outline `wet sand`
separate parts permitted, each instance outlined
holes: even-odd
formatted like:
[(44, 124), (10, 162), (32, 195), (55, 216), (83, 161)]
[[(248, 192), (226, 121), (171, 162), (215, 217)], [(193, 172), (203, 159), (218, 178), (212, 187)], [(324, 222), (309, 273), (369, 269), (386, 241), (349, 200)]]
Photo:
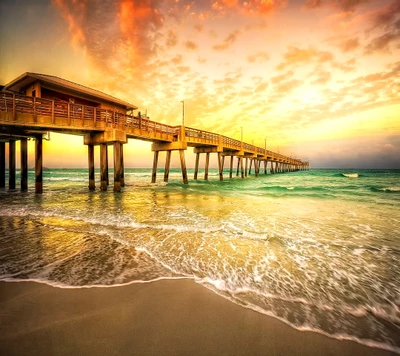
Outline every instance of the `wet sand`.
[(106, 288), (61, 289), (42, 284), (30, 282), (11, 283), (7, 282), (0, 282), (0, 355), (214, 355), (353, 355), (396, 355), (386, 351), (361, 345), (351, 341), (340, 341), (315, 333), (298, 331), (275, 319), (238, 306), (189, 280), (165, 280), (157, 282)]

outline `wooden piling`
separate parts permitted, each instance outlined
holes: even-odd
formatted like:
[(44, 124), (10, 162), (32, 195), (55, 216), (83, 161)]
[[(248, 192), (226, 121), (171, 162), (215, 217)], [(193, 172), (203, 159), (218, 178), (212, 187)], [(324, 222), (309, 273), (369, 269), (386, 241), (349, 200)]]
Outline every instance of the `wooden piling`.
[(199, 163), (200, 153), (196, 153), (195, 168), (194, 175), (194, 179), (196, 180), (198, 179), (198, 175)]
[(264, 160), (264, 174), (267, 175), (267, 160)]
[(108, 151), (108, 147), (107, 145), (107, 149), (105, 153), (106, 155), (106, 163), (107, 161), (106, 167), (106, 171), (107, 187), (109, 184), (109, 166)]
[(244, 178), (244, 168), (243, 159), (245, 158), (241, 157), (240, 159), (241, 167), (241, 178)]
[(20, 142), (20, 146), (21, 176), (21, 191), (26, 191), (28, 188), (28, 147), (27, 138), (21, 138)]
[(123, 187), (125, 186), (124, 175), (124, 155), (123, 150), (124, 146), (121, 142), (121, 149), (120, 147), (121, 153), (121, 174), (120, 181), (121, 187)]
[(16, 147), (15, 140), (10, 140), (9, 143), (9, 189), (15, 189), (16, 185)]
[(239, 172), (240, 162), (241, 161), (240, 157), (238, 157), (237, 164), (237, 171), (236, 176), (239, 176)]
[(170, 166), (171, 156), (171, 150), (167, 151), (166, 152), (166, 158), (164, 174), (164, 182), (168, 182)]
[(107, 144), (101, 142), (100, 147), (100, 180), (101, 180), (100, 184), (100, 188), (103, 192), (107, 190), (108, 174), (108, 155), (107, 153), (108, 149)]
[(229, 178), (232, 178), (233, 172), (233, 164), (234, 156), (230, 156), (230, 171)]
[(115, 142), (114, 143), (114, 151), (113, 149), (114, 157), (114, 192), (120, 192), (121, 190), (121, 167), (122, 169), (121, 162), (121, 149), (122, 143), (117, 141)]
[(206, 154), (205, 172), (204, 175), (204, 180), (208, 180), (208, 176), (209, 164), (210, 153), (208, 151)]
[(254, 159), (254, 164), (255, 176), (257, 177), (259, 174), (259, 163), (257, 159)]
[(0, 188), (4, 188), (5, 186), (5, 156), (6, 152), (5, 147), (5, 142), (0, 142)]
[(95, 175), (94, 156), (94, 145), (89, 144), (88, 147), (88, 160), (89, 180), (89, 190), (91, 191), (95, 190)]
[(43, 162), (42, 164), (43, 156), (43, 142), (42, 136), (37, 136), (35, 139), (35, 193), (40, 194), (44, 193), (43, 192)]
[(152, 170), (152, 178), (151, 182), (154, 183), (156, 183), (156, 179), (157, 169), (158, 161), (159, 151), (154, 151), (153, 165)]
[(183, 182), (184, 184), (188, 184), (187, 170), (186, 167), (185, 159), (184, 150), (179, 150), (180, 156), (181, 168), (182, 172)]
[(251, 171), (252, 167), (253, 159), (250, 159), (249, 169), (248, 174), (251, 175)]
[(245, 177), (247, 177), (248, 173), (248, 158), (246, 158), (245, 163)]
[(221, 154), (220, 152), (217, 153), (218, 157), (218, 161), (219, 175), (219, 180), (222, 181), (223, 181), (223, 166)]

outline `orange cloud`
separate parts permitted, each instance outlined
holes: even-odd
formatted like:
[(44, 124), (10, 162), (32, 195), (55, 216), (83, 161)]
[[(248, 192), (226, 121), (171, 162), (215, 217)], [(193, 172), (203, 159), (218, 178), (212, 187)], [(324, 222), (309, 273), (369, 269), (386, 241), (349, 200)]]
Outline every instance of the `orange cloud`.
[(307, 49), (302, 49), (294, 46), (290, 46), (288, 50), (284, 55), (284, 61), (276, 67), (279, 71), (291, 66), (299, 64), (307, 63), (311, 61), (315, 61), (321, 63), (332, 61), (334, 57), (333, 57), (332, 53), (324, 51), (320, 51), (314, 48), (310, 47)]
[(225, 40), (221, 43), (217, 45), (214, 45), (213, 48), (215, 50), (224, 50), (228, 48), (235, 42), (236, 42), (237, 38), (240, 33), (239, 31), (235, 30), (227, 36)]
[(264, 52), (260, 51), (262, 52), (257, 52), (256, 54), (248, 56), (247, 58), (248, 62), (252, 63), (257, 62), (261, 62), (266, 61), (270, 59), (270, 55), (269, 57), (268, 53)]
[(335, 7), (340, 9), (343, 11), (347, 12), (351, 12), (355, 11), (356, 8), (362, 4), (366, 3), (370, 0), (307, 0), (305, 4), (305, 7), (312, 8), (317, 8), (326, 5)]
[(198, 45), (192, 41), (186, 41), (185, 44), (186, 49), (191, 50), (196, 50), (198, 47)]

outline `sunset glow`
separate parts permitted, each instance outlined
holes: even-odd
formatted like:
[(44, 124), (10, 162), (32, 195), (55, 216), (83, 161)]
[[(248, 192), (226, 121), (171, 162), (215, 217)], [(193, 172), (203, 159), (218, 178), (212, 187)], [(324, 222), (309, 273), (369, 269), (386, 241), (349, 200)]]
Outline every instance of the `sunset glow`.
[[(0, 84), (6, 84), (26, 71), (55, 75), (105, 92), (136, 105), (153, 120), (172, 125), (180, 125), (182, 120), (181, 99), (185, 101), (185, 126), (211, 131), (240, 139), (242, 126), (244, 131), (244, 141), (263, 147), (266, 139), (268, 149), (310, 160), (312, 167), (400, 168), (400, 0), (230, 0), (208, 1), (168, 0), (151, 1), (123, 0), (88, 1), (62, 0), (19, 1), (5, 0), (0, 3)], [(82, 138), (54, 134), (46, 145), (45, 164), (86, 167), (86, 150)], [(130, 141), (125, 150), (129, 166), (151, 166), (150, 144)], [(61, 154), (69, 144), (69, 155)], [(72, 158), (74, 151), (80, 159)]]

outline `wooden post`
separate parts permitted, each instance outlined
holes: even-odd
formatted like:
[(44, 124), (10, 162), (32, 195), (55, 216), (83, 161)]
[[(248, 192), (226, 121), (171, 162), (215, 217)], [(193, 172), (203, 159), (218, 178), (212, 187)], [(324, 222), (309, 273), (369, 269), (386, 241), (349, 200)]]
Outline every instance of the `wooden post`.
[(267, 175), (267, 160), (264, 160), (264, 174)]
[(16, 147), (15, 140), (10, 140), (9, 143), (9, 189), (15, 189), (16, 183)]
[(255, 176), (257, 177), (259, 173), (259, 163), (257, 159), (254, 159), (254, 164)]
[(16, 118), (16, 100), (15, 93), (13, 93), (13, 119), (15, 122)]
[(106, 156), (106, 173), (107, 187), (110, 183), (109, 182), (109, 166), (108, 151), (108, 145), (107, 148), (105, 152)]
[(6, 152), (5, 147), (5, 142), (0, 142), (0, 188), (4, 188), (5, 186), (5, 156)]
[(36, 136), (35, 141), (35, 193), (40, 194), (44, 193), (43, 192), (43, 162), (42, 164), (43, 156), (43, 141), (42, 136)]
[(243, 163), (244, 157), (242, 157), (240, 158), (241, 168), (241, 178), (244, 178), (244, 165)]
[(197, 180), (198, 178), (198, 173), (199, 163), (200, 153), (196, 153), (195, 168), (194, 175), (194, 179)]
[(156, 183), (157, 168), (158, 162), (159, 151), (154, 151), (153, 165), (152, 172), (152, 183)]
[(166, 160), (165, 165), (164, 178), (164, 182), (168, 182), (170, 166), (171, 156), (172, 151), (170, 150), (166, 152)]
[(89, 180), (89, 190), (95, 190), (95, 176), (94, 157), (94, 145), (89, 144), (88, 147), (88, 160)]
[(222, 181), (223, 181), (223, 166), (221, 154), (219, 151), (217, 154), (218, 155), (218, 159), (219, 173), (219, 180)]
[(26, 191), (28, 188), (28, 149), (27, 138), (21, 138), (20, 143), (21, 171), (21, 191)]
[(51, 110), (52, 120), (52, 124), (56, 123), (55, 122), (55, 115), (54, 113), (55, 103), (53, 99), (51, 102)]
[(114, 157), (114, 192), (120, 192), (121, 190), (121, 149), (122, 143), (117, 141), (115, 142), (114, 143), (114, 151), (113, 149)]
[(100, 177), (101, 181), (100, 184), (100, 189), (103, 191), (107, 191), (108, 171), (107, 149), (108, 150), (107, 144), (101, 142), (100, 147)]
[(124, 146), (122, 142), (120, 147), (121, 153), (121, 174), (120, 181), (121, 187), (123, 187), (125, 186), (124, 175), (124, 155), (123, 151)]
[(183, 181), (184, 184), (188, 184), (188, 180), (186, 166), (185, 159), (184, 150), (179, 150), (180, 156), (181, 166)]
[(270, 166), (270, 174), (274, 174), (274, 172), (273, 161), (270, 161), (271, 165)]
[(248, 174), (251, 175), (251, 169), (252, 167), (253, 159), (250, 159), (249, 169)]
[(239, 156), (237, 162), (237, 171), (236, 176), (240, 176), (239, 175), (240, 159), (241, 160)]
[(209, 164), (210, 153), (208, 151), (206, 154), (206, 158), (205, 169), (204, 180), (208, 180), (208, 176)]
[(231, 156), (230, 159), (230, 173), (229, 178), (232, 178), (233, 172), (233, 164), (234, 156)]

